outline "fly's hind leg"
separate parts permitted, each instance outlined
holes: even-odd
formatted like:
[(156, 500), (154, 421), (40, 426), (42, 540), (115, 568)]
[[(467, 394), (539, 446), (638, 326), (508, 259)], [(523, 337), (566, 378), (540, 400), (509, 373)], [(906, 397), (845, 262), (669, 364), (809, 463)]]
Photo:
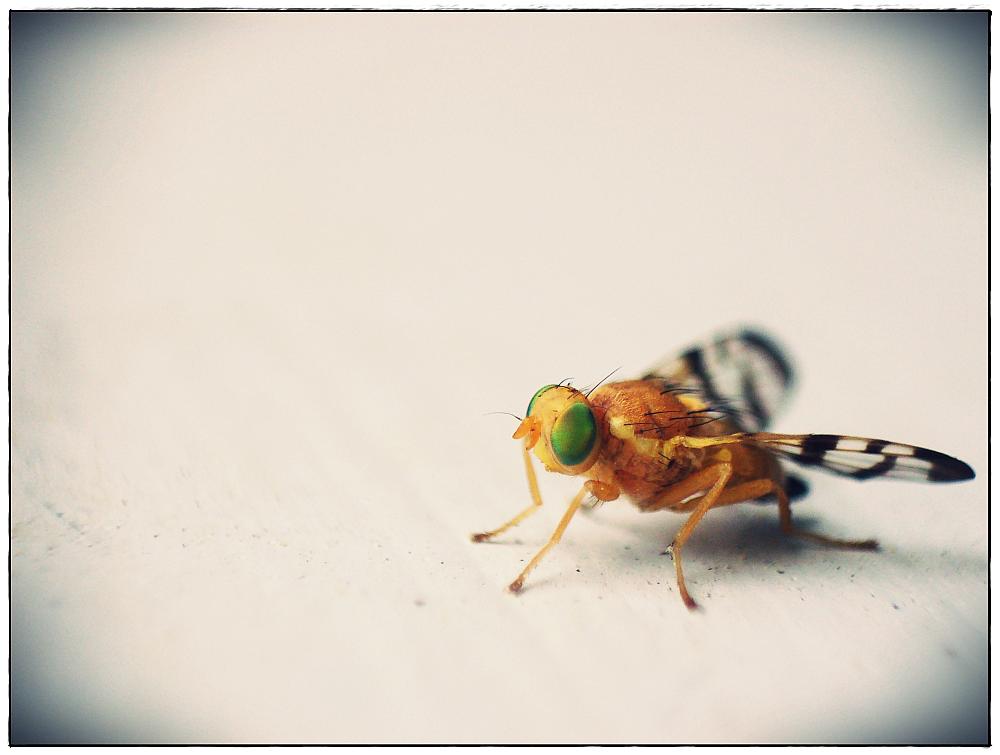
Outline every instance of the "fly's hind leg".
[(829, 537), (797, 528), (792, 524), (792, 516), (789, 498), (782, 486), (770, 480), (778, 500), (780, 521), (780, 525), (783, 532), (788, 535), (810, 540), (832, 547), (844, 549), (867, 550), (878, 550), (879, 546), (877, 540), (872, 539), (862, 540), (846, 540)]
[[(790, 499), (783, 485), (770, 478), (761, 478), (730, 486), (724, 490), (714, 505), (724, 505), (756, 499), (774, 493), (778, 502), (781, 529), (785, 534), (810, 540), (832, 547), (845, 549), (878, 550), (878, 543), (875, 539), (859, 540), (846, 540), (829, 537), (797, 528), (792, 523)], [(697, 505), (697, 500), (692, 503)]]
[[(778, 502), (781, 529), (785, 534), (810, 540), (832, 547), (845, 549), (878, 550), (878, 543), (875, 539), (859, 540), (846, 540), (829, 537), (797, 528), (792, 523), (790, 499), (783, 485), (770, 478), (762, 478), (747, 481), (725, 488), (713, 505), (726, 505), (755, 499), (774, 493)], [(696, 499), (686, 505), (697, 506), (701, 499)]]

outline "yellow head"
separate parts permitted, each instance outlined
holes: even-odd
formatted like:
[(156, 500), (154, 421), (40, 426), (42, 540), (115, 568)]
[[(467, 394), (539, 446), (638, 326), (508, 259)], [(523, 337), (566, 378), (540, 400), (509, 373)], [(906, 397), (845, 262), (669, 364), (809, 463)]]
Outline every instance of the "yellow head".
[(587, 471), (596, 461), (600, 448), (600, 434), (595, 417), (586, 396), (572, 387), (559, 385), (547, 385), (536, 392), (529, 403), (526, 416), (514, 434), (515, 439), (526, 438), (527, 447), (534, 449), (536, 455), (548, 471), (577, 475)]

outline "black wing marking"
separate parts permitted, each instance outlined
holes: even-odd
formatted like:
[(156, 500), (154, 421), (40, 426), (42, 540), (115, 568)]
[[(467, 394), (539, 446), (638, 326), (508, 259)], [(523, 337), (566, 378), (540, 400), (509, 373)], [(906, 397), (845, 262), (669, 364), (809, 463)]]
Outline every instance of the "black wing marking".
[(973, 469), (963, 461), (940, 452), (897, 442), (852, 436), (822, 434), (800, 435), (788, 435), (769, 433), (757, 433), (745, 436), (747, 440), (765, 447), (783, 457), (803, 465), (820, 467), (834, 473), (862, 480), (883, 476), (892, 478), (936, 482), (946, 482), (968, 480), (976, 477)]
[(721, 336), (706, 345), (689, 348), (677, 357), (660, 362), (643, 375), (643, 379), (661, 378), (670, 384), (669, 390), (698, 395), (714, 411), (724, 415), (742, 431), (757, 432), (769, 426), (777, 410), (783, 402), (793, 382), (793, 371), (787, 358), (773, 340), (759, 331), (743, 330)]
[[(801, 477), (795, 474), (790, 473), (786, 473), (783, 485), (786, 494), (790, 502), (794, 502), (803, 498), (810, 492), (810, 485)], [(753, 499), (751, 503), (768, 504), (773, 504), (777, 502), (776, 496), (772, 493), (757, 499)]]

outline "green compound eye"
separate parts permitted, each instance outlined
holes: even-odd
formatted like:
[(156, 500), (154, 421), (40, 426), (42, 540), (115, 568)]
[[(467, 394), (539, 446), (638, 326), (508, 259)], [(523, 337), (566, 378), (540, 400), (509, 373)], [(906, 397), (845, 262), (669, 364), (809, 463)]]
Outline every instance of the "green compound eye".
[(596, 422), (590, 409), (585, 403), (574, 403), (559, 416), (552, 429), (550, 437), (552, 450), (560, 463), (567, 467), (579, 465), (588, 457), (594, 446), (597, 436)]
[(541, 394), (551, 388), (556, 387), (555, 383), (543, 387), (536, 392), (533, 396), (529, 403), (526, 413), (526, 417), (531, 415), (532, 408), (535, 402)]

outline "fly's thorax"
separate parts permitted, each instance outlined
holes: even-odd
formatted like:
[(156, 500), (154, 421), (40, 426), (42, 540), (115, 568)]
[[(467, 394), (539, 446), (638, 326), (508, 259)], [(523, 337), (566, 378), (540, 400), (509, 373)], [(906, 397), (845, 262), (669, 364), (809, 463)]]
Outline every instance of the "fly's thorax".
[(532, 446), (536, 455), (548, 471), (571, 475), (579, 475), (589, 470), (599, 456), (601, 444), (601, 435), (598, 418), (585, 395), (570, 386), (548, 385), (537, 391), (530, 401), (522, 428), (529, 425), (529, 445), (533, 434), (538, 439)]
[(634, 380), (607, 384), (596, 390), (590, 397), (591, 404), (606, 417), (611, 435), (621, 440), (627, 440), (652, 450), (648, 442), (660, 442), (675, 436), (688, 434), (695, 423), (691, 414), (704, 406), (690, 404), (687, 397), (670, 391), (663, 381), (651, 380)]
[(687, 435), (693, 423), (688, 413), (693, 409), (682, 401), (659, 380), (638, 380), (605, 384), (591, 394), (590, 401), (596, 411), (604, 420), (604, 456), (607, 463), (624, 479), (642, 479), (654, 486), (667, 483), (692, 463), (699, 454), (686, 448), (676, 448), (673, 439)]

